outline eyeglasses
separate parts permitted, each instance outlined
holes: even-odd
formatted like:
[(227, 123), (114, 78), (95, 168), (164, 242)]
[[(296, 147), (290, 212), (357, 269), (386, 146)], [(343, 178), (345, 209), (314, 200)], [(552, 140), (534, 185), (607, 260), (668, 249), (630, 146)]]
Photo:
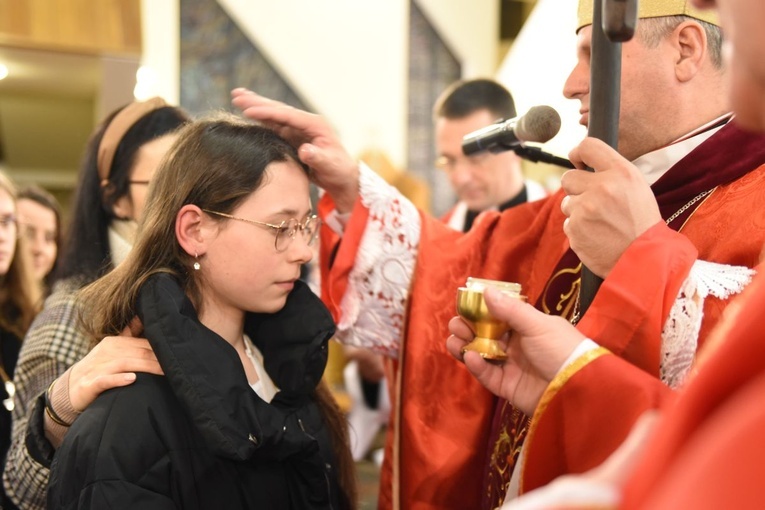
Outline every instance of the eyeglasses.
[(447, 156), (441, 156), (435, 159), (434, 163), (436, 167), (450, 173), (454, 170), (461, 161), (464, 161), (469, 166), (474, 168), (482, 166), (488, 160), (492, 153), (488, 152), (481, 152), (467, 156), (462, 156), (455, 158)]
[(301, 222), (294, 218), (283, 221), (279, 225), (246, 219), (215, 211), (202, 209), (205, 213), (269, 228), (275, 233), (275, 248), (278, 252), (282, 252), (286, 250), (294, 239), (299, 230), (307, 244), (311, 247), (317, 238), (321, 221), (316, 215), (309, 215), (306, 219)]

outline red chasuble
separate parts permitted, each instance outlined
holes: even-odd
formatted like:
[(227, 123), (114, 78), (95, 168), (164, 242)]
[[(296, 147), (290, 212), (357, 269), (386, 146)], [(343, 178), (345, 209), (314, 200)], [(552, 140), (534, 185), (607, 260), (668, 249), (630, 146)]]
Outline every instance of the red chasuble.
[(727, 309), (720, 326), (711, 336), (707, 347), (701, 352), (697, 376), (692, 378), (673, 404), (667, 408), (626, 487), (623, 504), (625, 509), (728, 508), (765, 508), (765, 493), (762, 482), (762, 460), (765, 455), (765, 318), (765, 275), (760, 274), (742, 296)]
[[(571, 309), (578, 280), (569, 278), (569, 287), (550, 292), (550, 284), (561, 271), (575, 271), (579, 261), (561, 262), (570, 248), (561, 227), (565, 218), (560, 211), (561, 191), (548, 199), (516, 207), (501, 214), (485, 212), (467, 235), (454, 232), (436, 220), (423, 215), (420, 248), (407, 311), (406, 331), (391, 378), (393, 410), (388, 432), (379, 503), (380, 508), (453, 509), (476, 508), (504, 495), (490, 489), (485, 475), (491, 454), (507, 429), (492, 427), (497, 401), (444, 349), (448, 320), (455, 315), (455, 291), (471, 276), (521, 283), (529, 301), (542, 307), (543, 295), (556, 304), (546, 311), (559, 314)], [(748, 136), (729, 124), (681, 161), (653, 186), (665, 219), (701, 192), (717, 187), (688, 218), (677, 218), (671, 228), (683, 223), (682, 236), (659, 224), (630, 246), (603, 285), (578, 327), (595, 341), (653, 374), (658, 374), (661, 331), (674, 300), (697, 255), (704, 260), (754, 267), (765, 239), (765, 209), (755, 206), (765, 200), (765, 168), (754, 170), (765, 162), (765, 137)], [(527, 450), (525, 473), (536, 473), (529, 483), (524, 475), (523, 489), (538, 486), (565, 472), (578, 472), (598, 464), (626, 434), (626, 429), (614, 431), (614, 438), (605, 438), (595, 430), (565, 430), (602, 446), (577, 450), (573, 458), (565, 452), (541, 451)], [(369, 212), (358, 203), (330, 270), (325, 256), (322, 261), (325, 299), (336, 315)], [(710, 297), (705, 306), (704, 330), (716, 321), (724, 304)], [(539, 426), (533, 431), (535, 444), (544, 444), (548, 430)], [(731, 145), (746, 157), (728, 162)], [(513, 459), (506, 456), (503, 479), (509, 479)], [(333, 207), (326, 195), (320, 211)], [(573, 402), (576, 409), (585, 412), (585, 402)], [(545, 469), (534, 469), (541, 462)]]
[[(614, 428), (627, 430), (641, 409), (652, 408), (662, 401), (663, 415), (643, 448), (643, 454), (625, 485), (621, 509), (674, 509), (765, 508), (765, 493), (762, 489), (761, 461), (765, 453), (765, 407), (761, 404), (765, 398), (765, 316), (761, 313), (765, 303), (765, 277), (761, 274), (726, 310), (721, 321), (700, 353), (695, 374), (681, 391), (673, 393), (651, 376), (616, 356), (596, 351), (576, 361), (553, 382), (543, 397), (534, 420), (566, 420), (572, 430), (591, 427), (607, 434)], [(571, 445), (578, 442), (572, 433), (562, 433), (555, 444), (549, 443), (546, 447), (556, 447), (576, 456)], [(594, 412), (585, 415), (569, 404), (578, 399), (587, 401)], [(537, 437), (532, 432), (528, 441), (533, 445)]]

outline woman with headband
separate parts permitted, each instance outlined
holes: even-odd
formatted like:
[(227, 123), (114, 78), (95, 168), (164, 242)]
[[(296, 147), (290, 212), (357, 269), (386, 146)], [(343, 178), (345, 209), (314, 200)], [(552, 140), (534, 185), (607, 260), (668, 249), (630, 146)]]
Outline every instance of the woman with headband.
[(57, 284), (26, 336), (15, 373), (16, 405), (13, 414), (13, 436), (3, 475), (3, 483), (9, 497), (23, 508), (44, 508), (51, 458), (73, 421), (103, 390), (133, 383), (137, 372), (162, 373), (147, 341), (122, 337), (107, 337), (94, 348), (78, 324), (79, 311), (75, 302), (75, 294), (82, 287), (109, 272), (126, 257), (132, 246), (138, 219), (143, 211), (148, 185), (159, 163), (176, 138), (174, 132), (190, 119), (183, 110), (167, 105), (160, 97), (143, 102), (135, 102), (110, 115), (94, 132), (87, 146), (74, 199), (72, 217), (57, 270)]

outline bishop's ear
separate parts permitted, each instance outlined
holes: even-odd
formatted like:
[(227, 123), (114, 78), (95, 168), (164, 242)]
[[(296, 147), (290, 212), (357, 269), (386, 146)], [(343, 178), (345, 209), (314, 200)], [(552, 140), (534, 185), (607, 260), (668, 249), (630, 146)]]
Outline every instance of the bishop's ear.
[(685, 82), (689, 81), (699, 73), (705, 61), (709, 59), (709, 50), (708, 41), (704, 30), (699, 23), (690, 21), (679, 24), (674, 31), (674, 37), (672, 40), (677, 52), (675, 64), (675, 70), (678, 81)]

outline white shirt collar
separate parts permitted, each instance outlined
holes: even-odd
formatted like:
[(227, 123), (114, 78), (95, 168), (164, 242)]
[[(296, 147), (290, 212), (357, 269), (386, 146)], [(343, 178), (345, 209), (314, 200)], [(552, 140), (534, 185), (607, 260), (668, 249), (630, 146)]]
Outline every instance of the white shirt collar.
[(263, 355), (259, 349), (254, 345), (246, 333), (243, 337), (246, 354), (253, 366), (258, 376), (258, 381), (250, 385), (255, 392), (265, 401), (270, 403), (278, 392), (280, 391), (268, 374), (265, 368)]

